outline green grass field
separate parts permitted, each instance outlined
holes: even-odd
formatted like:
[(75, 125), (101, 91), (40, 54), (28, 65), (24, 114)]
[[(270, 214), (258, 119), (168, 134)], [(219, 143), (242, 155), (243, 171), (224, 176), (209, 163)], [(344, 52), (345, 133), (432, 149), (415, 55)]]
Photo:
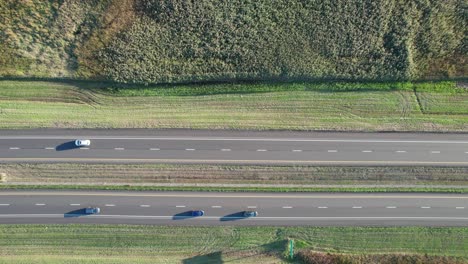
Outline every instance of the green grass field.
[(288, 239), (295, 239), (296, 249), (306, 248), (319, 251), (361, 254), (380, 253), (413, 253), (468, 258), (468, 228), (434, 228), (412, 227), (387, 228), (369, 227), (358, 228), (354, 227), (332, 227), (328, 228), (312, 227), (184, 227), (109, 225), (0, 225), (0, 263), (129, 263), (201, 263), (282, 263)]
[(303, 130), (408, 131), (468, 131), (468, 89), (458, 88), (454, 82), (429, 83), (326, 83), (316, 84), (304, 83), (282, 84), (232, 84), (166, 87), (128, 87), (119, 89), (107, 84), (80, 82), (58, 83), (46, 82), (12, 81), (2, 80), (0, 84), (0, 128), (25, 128), (44, 127), (67, 128), (194, 128), (223, 129), (253, 129), (257, 130), (272, 129)]

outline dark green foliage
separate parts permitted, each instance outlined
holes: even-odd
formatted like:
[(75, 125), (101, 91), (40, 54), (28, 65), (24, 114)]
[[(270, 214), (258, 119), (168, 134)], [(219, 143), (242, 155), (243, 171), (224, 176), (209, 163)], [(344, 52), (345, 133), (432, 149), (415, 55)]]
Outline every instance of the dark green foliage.
[(428, 78), (467, 77), (467, 44), (466, 29), (468, 25), (467, 5), (465, 0), (367, 0), (359, 1), (337, 0), (150, 0), (2, 0), (0, 4), (0, 76), (22, 76), (104, 78), (115, 81), (131, 83), (149, 83), (242, 80), (310, 80), (321, 79), (398, 80)]
[(361, 255), (333, 254), (330, 253), (316, 252), (308, 250), (302, 250), (296, 254), (296, 258), (303, 264), (424, 264), (461, 264), (466, 262), (458, 258), (439, 256), (417, 255), (389, 254)]
[[(465, 18), (458, 16), (461, 0), (449, 0), (442, 3), (436, 0), (398, 1), (389, 0), (367, 1), (327, 0), (326, 1), (250, 0), (199, 0), (195, 1), (177, 0), (141, 0), (136, 2), (136, 9), (140, 15), (129, 30), (121, 34), (114, 42), (101, 52), (100, 60), (105, 67), (105, 72), (111, 79), (123, 82), (138, 82), (149, 83), (241, 79), (312, 79), (317, 78), (338, 79), (412, 79), (430, 76), (434, 73), (427, 72), (432, 59), (443, 59), (452, 57), (462, 45)], [(456, 62), (453, 67), (461, 68)], [(447, 76), (451, 74), (446, 71), (442, 71)]]

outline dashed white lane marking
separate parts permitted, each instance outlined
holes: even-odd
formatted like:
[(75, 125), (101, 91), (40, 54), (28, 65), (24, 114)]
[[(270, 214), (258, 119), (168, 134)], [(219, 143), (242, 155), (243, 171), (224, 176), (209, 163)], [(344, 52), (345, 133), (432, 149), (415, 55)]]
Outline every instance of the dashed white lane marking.
[(286, 209), (290, 209), (294, 207), (290, 206), (283, 206), (282, 208)]
[(0, 204), (0, 206), (9, 206), (11, 204)]
[(468, 152), (464, 152), (467, 154), (468, 154)]
[(466, 207), (456, 207), (456, 209), (464, 209)]
[(396, 153), (405, 153), (407, 152), (403, 150), (400, 150), (396, 151)]
[(351, 208), (356, 209), (361, 209), (363, 207), (361, 206), (354, 206)]
[(184, 208), (187, 206), (183, 205), (177, 205), (174, 207), (179, 208)]
[(45, 204), (43, 203), (37, 203), (34, 205), (39, 206), (45, 206)]
[(390, 209), (394, 209), (398, 207), (394, 206), (388, 206), (385, 208)]
[(150, 205), (148, 205), (142, 204), (144, 205), (140, 205), (140, 207), (150, 207)]
[(370, 153), (374, 151), (370, 150), (364, 150), (361, 152), (366, 153)]
[(302, 150), (297, 149), (293, 149), (295, 150), (292, 150), (292, 152), (302, 152)]
[(432, 154), (439, 154), (441, 152), (439, 151), (431, 151)]
[(45, 147), (46, 150), (54, 150), (56, 148), (52, 147)]
[(89, 150), (91, 148), (85, 147), (80, 147), (79, 149), (85, 150)]
[(427, 206), (423, 206), (420, 208), (425, 209), (430, 209), (432, 207)]
[(70, 204), (70, 206), (80, 206), (80, 204)]
[(188, 148), (184, 150), (188, 151), (194, 151), (196, 149), (190, 148)]
[(17, 150), (21, 148), (17, 147), (11, 147), (8, 149), (13, 150)]
[(329, 153), (335, 153), (339, 151), (336, 150), (328, 150)]
[(231, 151), (231, 149), (221, 149), (221, 151)]
[(257, 206), (249, 206), (246, 208), (253, 209), (257, 208)]
[(210, 206), (213, 208), (222, 208), (222, 206)]
[(114, 204), (105, 204), (106, 207), (113, 207), (116, 205)]
[(114, 148), (114, 150), (124, 150), (126, 148), (122, 148), (121, 147), (117, 148)]
[(268, 150), (264, 149), (257, 149), (257, 152), (265, 152)]
[(324, 206), (320, 206), (317, 208), (321, 209), (325, 209), (329, 207)]
[(150, 148), (150, 150), (155, 151), (161, 150), (158, 148)]

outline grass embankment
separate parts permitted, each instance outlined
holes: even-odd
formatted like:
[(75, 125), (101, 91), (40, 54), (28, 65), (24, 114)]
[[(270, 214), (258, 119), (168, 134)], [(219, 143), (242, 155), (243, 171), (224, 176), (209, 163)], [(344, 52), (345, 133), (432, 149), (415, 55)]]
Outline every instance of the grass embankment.
[(467, 77), (465, 29), (467, 24), (464, 0), (426, 1), (363, 0), (359, 1), (337, 0), (309, 1), (271, 0), (199, 0), (195, 1), (177, 0), (121, 0), (79, 1), (73, 0), (51, 1), (31, 0), (27, 1), (3, 0), (0, 9), (0, 76), (29, 76), (102, 78), (115, 81), (149, 83), (206, 81), (230, 79), (305, 79), (324, 78), (369, 79), (380, 80), (428, 77)]
[(49, 263), (126, 263), (130, 260), (134, 263), (272, 263), (283, 262), (288, 239), (294, 239), (297, 250), (306, 248), (318, 251), (360, 254), (368, 253), (411, 253), (468, 258), (468, 228), (430, 228), (408, 227), (388, 228), (366, 227), (207, 227), (183, 227), (108, 225), (0, 225), (0, 263), (35, 263), (43, 261)]
[(234, 84), (164, 87), (128, 87), (119, 89), (105, 84), (77, 82), (64, 83), (13, 81), (0, 81), (0, 128), (23, 128), (46, 127), (73, 128), (196, 128), (219, 129), (264, 129), (366, 131), (468, 131), (468, 89), (458, 87), (452, 82), (424, 83), (324, 83), (317, 84), (305, 83), (283, 84)]
[(468, 189), (458, 186), (468, 186), (468, 168), (464, 167), (350, 167), (304, 166), (243, 166), (221, 165), (185, 165), (161, 164), (66, 164), (0, 164), (0, 188), (10, 188), (14, 189), (29, 188), (103, 189), (130, 190), (184, 190), (227, 191), (318, 191), (377, 192), (388, 191), (448, 192), (467, 193)]

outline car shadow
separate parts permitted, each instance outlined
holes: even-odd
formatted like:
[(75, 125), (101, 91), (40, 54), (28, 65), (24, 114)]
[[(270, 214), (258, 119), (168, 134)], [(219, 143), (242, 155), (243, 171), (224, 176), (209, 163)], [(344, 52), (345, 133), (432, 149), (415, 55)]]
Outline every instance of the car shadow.
[(226, 215), (220, 218), (220, 221), (233, 221), (248, 218), (243, 215), (245, 213), (242, 211), (240, 212), (235, 213), (227, 215)]
[(81, 209), (74, 210), (66, 213), (64, 214), (64, 218), (78, 217), (82, 216), (87, 215), (85, 212), (85, 208), (81, 208)]
[(181, 220), (193, 218), (198, 217), (196, 216), (192, 216), (192, 211), (186, 211), (184, 212), (178, 213), (174, 215), (173, 214), (172, 220)]
[(58, 151), (63, 151), (75, 149), (79, 148), (79, 147), (75, 145), (75, 141), (68, 141), (70, 142), (66, 142), (59, 145), (55, 148), (57, 152)]

